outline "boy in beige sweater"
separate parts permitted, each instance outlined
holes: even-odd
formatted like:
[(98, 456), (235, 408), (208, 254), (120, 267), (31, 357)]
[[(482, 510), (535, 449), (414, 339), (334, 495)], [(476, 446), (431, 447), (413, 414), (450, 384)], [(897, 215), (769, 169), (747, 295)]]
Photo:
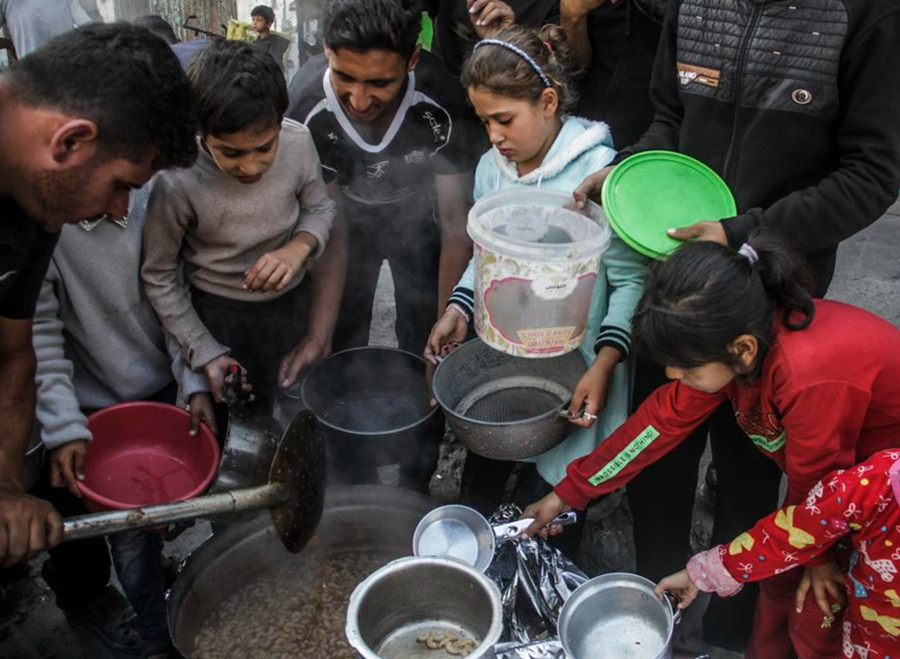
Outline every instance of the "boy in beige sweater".
[[(240, 363), (253, 383), (258, 411), (269, 412), (281, 362), (287, 366), (299, 352), (308, 362), (328, 353), (343, 279), (328, 276), (329, 268), (309, 286), (304, 278), (311, 261), (323, 254), (336, 210), (320, 174), (320, 164), (312, 138), (304, 126), (282, 118), (289, 102), (284, 78), (276, 63), (265, 53), (239, 42), (218, 40), (196, 58), (189, 70), (199, 105), (201, 155), (196, 164), (188, 170), (162, 173), (153, 180), (145, 225), (142, 276), (149, 299), (164, 325), (179, 343), (190, 368), (205, 370), (214, 398), (221, 403), (223, 382), (230, 366)], [(179, 284), (178, 269), (182, 268), (189, 289)]]

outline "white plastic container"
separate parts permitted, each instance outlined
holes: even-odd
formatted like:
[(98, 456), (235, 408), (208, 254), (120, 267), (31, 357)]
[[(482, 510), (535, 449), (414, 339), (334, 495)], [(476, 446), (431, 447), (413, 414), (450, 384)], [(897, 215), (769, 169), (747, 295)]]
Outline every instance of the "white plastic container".
[(611, 231), (602, 209), (590, 201), (584, 210), (576, 210), (572, 196), (552, 190), (506, 190), (484, 197), (470, 209), (467, 230), (474, 242), (475, 278), (475, 328), (480, 338), (491, 347), (512, 355), (536, 358), (557, 356), (578, 348), (584, 338), (593, 292), (602, 256), (611, 241)]

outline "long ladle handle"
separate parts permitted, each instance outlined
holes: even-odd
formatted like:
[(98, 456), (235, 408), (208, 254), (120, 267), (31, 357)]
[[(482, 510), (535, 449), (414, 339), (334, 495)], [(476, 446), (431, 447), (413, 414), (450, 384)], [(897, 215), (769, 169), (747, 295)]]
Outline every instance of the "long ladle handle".
[(261, 486), (230, 491), (173, 503), (75, 516), (65, 519), (63, 525), (64, 541), (98, 537), (125, 531), (163, 525), (196, 519), (200, 517), (225, 515), (248, 510), (276, 507), (286, 502), (290, 492), (285, 484), (277, 482)]

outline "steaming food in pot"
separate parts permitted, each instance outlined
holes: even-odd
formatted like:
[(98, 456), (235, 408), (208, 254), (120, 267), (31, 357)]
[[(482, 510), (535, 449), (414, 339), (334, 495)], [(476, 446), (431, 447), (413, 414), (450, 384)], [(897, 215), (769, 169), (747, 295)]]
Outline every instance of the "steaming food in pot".
[(195, 652), (191, 654), (198, 659), (354, 659), (356, 655), (347, 643), (344, 632), (348, 602), (353, 589), (370, 574), (398, 556), (384, 553), (348, 552), (326, 556), (314, 551), (307, 553), (278, 569), (264, 573), (227, 598), (205, 622), (195, 640)]

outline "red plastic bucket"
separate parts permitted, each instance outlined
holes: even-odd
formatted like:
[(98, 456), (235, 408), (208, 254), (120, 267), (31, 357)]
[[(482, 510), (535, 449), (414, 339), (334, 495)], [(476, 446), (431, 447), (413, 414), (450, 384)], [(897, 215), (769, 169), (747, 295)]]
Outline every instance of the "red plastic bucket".
[(149, 402), (134, 402), (116, 405), (92, 414), (88, 419), (88, 427), (94, 438), (88, 445), (84, 468), (85, 479), (79, 484), (86, 506), (92, 511), (129, 508), (171, 502), (196, 497), (208, 487), (217, 471), (220, 454), (217, 438), (203, 425), (196, 436), (189, 436), (190, 414), (176, 406)]

